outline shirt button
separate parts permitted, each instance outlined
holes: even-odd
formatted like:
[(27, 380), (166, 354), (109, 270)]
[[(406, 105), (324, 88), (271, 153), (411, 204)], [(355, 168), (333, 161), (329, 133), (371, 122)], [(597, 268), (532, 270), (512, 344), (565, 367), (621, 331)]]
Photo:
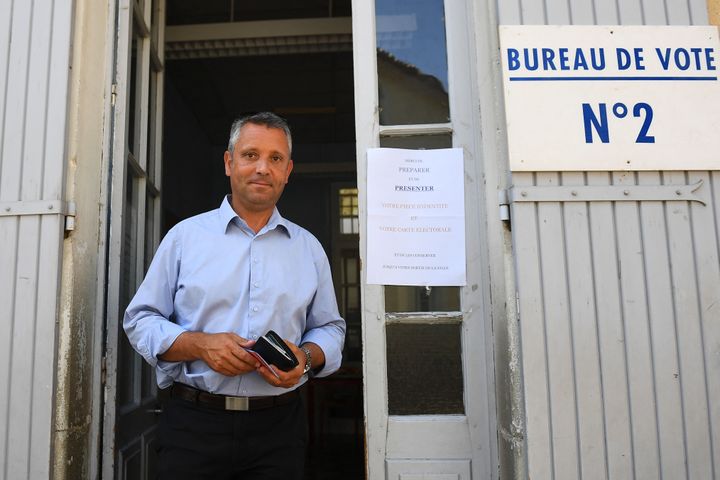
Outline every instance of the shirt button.
[(259, 288), (259, 284), (258, 282), (254, 282), (253, 285), (253, 286), (257, 288), (258, 286)]
[(257, 306), (256, 306), (251, 309), (255, 312), (257, 312), (259, 310)]
[(257, 264), (259, 261), (257, 258), (254, 258), (253, 261), (253, 263)]

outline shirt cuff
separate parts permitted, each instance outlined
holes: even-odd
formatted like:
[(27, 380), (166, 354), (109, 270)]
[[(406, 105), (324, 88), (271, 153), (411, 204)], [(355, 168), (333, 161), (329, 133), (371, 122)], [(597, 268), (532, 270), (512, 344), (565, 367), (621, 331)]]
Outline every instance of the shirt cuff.
[(179, 364), (183, 362), (168, 362), (160, 360), (159, 356), (166, 352), (176, 340), (178, 336), (187, 331), (171, 321), (162, 321), (158, 323), (158, 333), (152, 337), (152, 341), (148, 344), (146, 349), (143, 349), (143, 355), (150, 365), (157, 367), (165, 371), (173, 364)]
[(165, 388), (170, 386), (174, 383), (174, 379), (179, 377), (182, 371), (183, 362), (171, 362), (160, 360), (158, 360), (156, 365), (157, 383), (160, 388)]
[(313, 372), (313, 377), (324, 377), (328, 376), (336, 371), (340, 368), (342, 360), (342, 346), (339, 341), (330, 334), (319, 329), (315, 329), (307, 332), (303, 337), (301, 343), (314, 343), (320, 347), (325, 357), (325, 362), (321, 370)]

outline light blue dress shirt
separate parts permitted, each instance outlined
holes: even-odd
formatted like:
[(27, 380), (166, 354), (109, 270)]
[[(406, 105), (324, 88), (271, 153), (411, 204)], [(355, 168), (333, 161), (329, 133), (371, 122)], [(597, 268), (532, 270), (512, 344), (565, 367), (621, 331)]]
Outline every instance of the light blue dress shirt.
[(178, 381), (208, 392), (242, 396), (278, 395), (288, 390), (269, 385), (257, 372), (231, 377), (215, 372), (203, 361), (167, 362), (158, 359), (184, 331), (200, 331), (208, 333), (233, 332), (246, 339), (256, 339), (271, 329), (297, 345), (307, 342), (318, 344), (325, 354), (325, 365), (315, 376), (326, 376), (339, 369), (346, 325), (338, 312), (328, 260), (318, 240), (306, 230), (283, 218), (275, 208), (267, 224), (257, 234), (235, 213), (226, 197), (219, 208), (182, 221), (170, 230), (161, 243), (143, 282), (126, 310), (123, 325), (131, 344), (156, 370), (158, 384), (162, 389)]

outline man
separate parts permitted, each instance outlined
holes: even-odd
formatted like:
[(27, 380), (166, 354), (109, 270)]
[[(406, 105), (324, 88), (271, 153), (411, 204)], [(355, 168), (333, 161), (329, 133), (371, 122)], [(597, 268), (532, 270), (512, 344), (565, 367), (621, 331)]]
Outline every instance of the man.
[[(290, 131), (285, 121), (272, 113), (260, 113), (234, 121), (227, 150), (224, 155), (225, 171), (230, 180), (231, 192), (218, 209), (188, 219), (173, 227), (162, 241), (143, 282), (124, 315), (124, 328), (133, 347), (156, 369), (158, 386), (171, 388), (170, 399), (163, 412), (158, 429), (159, 478), (200, 478), (285, 479), (302, 478), (307, 438), (307, 421), (297, 388), (307, 380), (308, 374), (325, 377), (339, 368), (346, 322), (339, 316), (327, 258), (319, 242), (309, 232), (281, 217), (275, 206), (292, 171)], [(299, 364), (288, 372), (264, 366), (245, 350), (270, 329), (286, 339)]]

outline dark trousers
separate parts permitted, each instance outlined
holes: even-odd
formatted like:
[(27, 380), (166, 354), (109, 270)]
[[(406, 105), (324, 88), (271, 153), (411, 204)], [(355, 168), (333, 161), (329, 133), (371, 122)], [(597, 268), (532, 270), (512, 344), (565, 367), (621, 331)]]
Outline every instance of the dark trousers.
[(178, 480), (185, 479), (204, 479), (281, 480), (302, 479), (308, 436), (307, 418), (303, 400), (299, 397), (289, 404), (247, 412), (225, 411), (217, 410), (176, 398), (171, 398), (166, 402), (158, 427), (158, 478)]

